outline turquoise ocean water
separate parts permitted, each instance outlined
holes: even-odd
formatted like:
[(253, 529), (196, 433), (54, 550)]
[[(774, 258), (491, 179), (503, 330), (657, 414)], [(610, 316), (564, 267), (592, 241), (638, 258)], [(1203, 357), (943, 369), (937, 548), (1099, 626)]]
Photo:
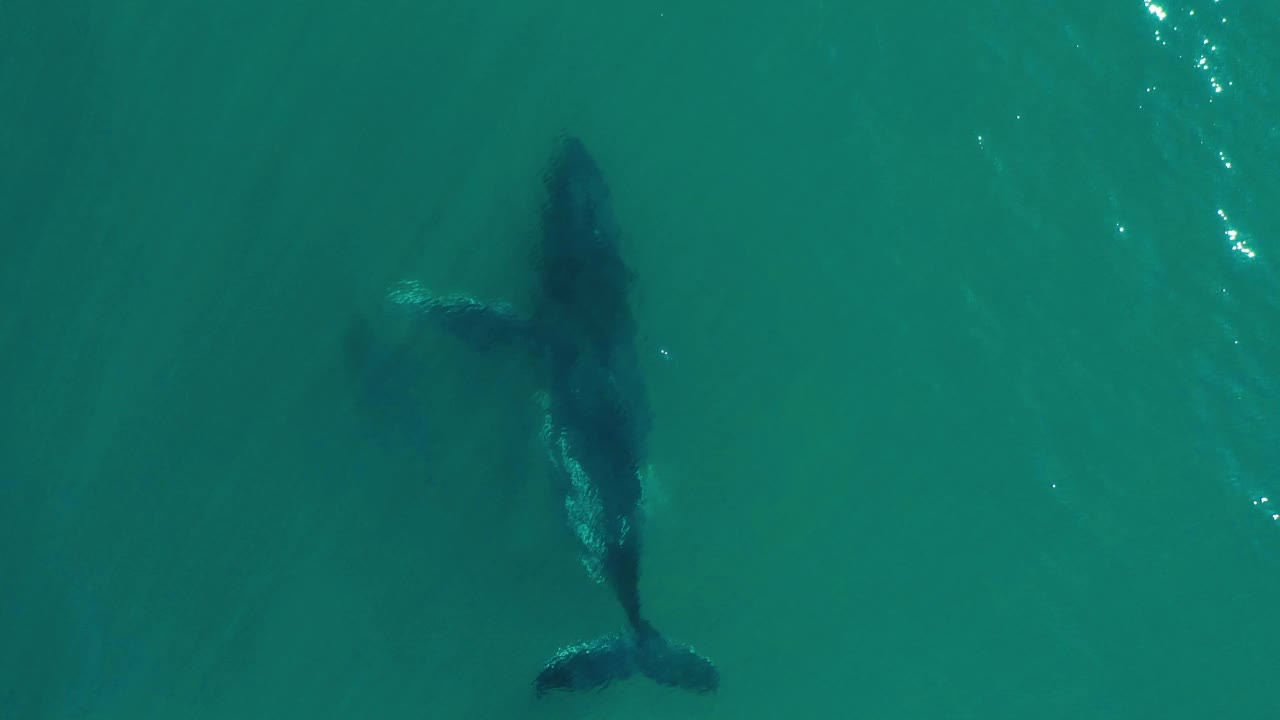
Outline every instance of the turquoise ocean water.
[[(1280, 6), (1266, 0), (995, 3), (350, 2), (4, 1), (0, 18), (0, 719), (127, 718), (1271, 718), (1280, 713), (1280, 284)], [(597, 694), (533, 698), (531, 679), (554, 648), (622, 625), (617, 603), (583, 574), (556, 511), (538, 441), (537, 375), (516, 358), (471, 354), (446, 338), (411, 336), (378, 314), (385, 285), (402, 277), (522, 304), (531, 292), (542, 173), (561, 133), (581, 136), (610, 180), (637, 284), (633, 298), (656, 417), (642, 595), (655, 624), (717, 660), (723, 687), (706, 698), (631, 680)]]

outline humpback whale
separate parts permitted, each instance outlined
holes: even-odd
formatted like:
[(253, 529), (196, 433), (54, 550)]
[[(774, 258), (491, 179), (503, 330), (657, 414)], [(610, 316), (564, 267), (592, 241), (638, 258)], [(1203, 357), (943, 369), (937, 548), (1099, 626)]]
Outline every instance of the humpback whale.
[(390, 306), (444, 330), (477, 349), (508, 348), (527, 351), (545, 374), (546, 386), (539, 403), (545, 415), (542, 433), (558, 490), (563, 491), (566, 520), (581, 547), (581, 559), (591, 579), (610, 585), (627, 618), (626, 629), (562, 648), (547, 661), (533, 683), (538, 697), (552, 691), (577, 691), (598, 688), (639, 673), (659, 683), (703, 693), (717, 689), (720, 674), (712, 662), (692, 647), (665, 638), (642, 614), (638, 587), (642, 530), (642, 469), (652, 420), (636, 347), (635, 326), (627, 295), (634, 276), (620, 255), (619, 232), (606, 183), (596, 162), (578, 139), (566, 137), (545, 175), (547, 197), (542, 216), (537, 299), (530, 313), (522, 314), (507, 302), (484, 302), (465, 295), (433, 295), (415, 280), (397, 283), (387, 292)]

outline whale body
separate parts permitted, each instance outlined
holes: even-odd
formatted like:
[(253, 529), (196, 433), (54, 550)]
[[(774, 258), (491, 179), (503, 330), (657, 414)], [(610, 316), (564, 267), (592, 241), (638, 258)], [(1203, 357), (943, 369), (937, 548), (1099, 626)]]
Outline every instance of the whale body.
[(534, 683), (538, 697), (555, 690), (574, 691), (598, 688), (638, 673), (662, 684), (705, 693), (717, 689), (720, 675), (714, 664), (690, 646), (668, 640), (642, 614), (639, 593), (639, 569), (642, 540), (642, 472), (652, 417), (635, 341), (635, 323), (627, 295), (635, 277), (620, 254), (618, 227), (608, 189), (598, 165), (578, 139), (566, 138), (545, 175), (547, 200), (542, 213), (538, 296), (530, 314), (522, 314), (507, 302), (484, 302), (465, 295), (434, 295), (417, 282), (403, 282), (391, 287), (387, 297), (394, 308), (410, 312), (481, 350), (505, 348), (528, 352), (545, 373), (546, 387), (539, 400), (545, 416), (542, 434), (558, 489), (563, 492), (567, 523), (581, 546), (581, 558), (590, 578), (610, 585), (628, 620), (626, 629), (560, 648), (545, 664)]

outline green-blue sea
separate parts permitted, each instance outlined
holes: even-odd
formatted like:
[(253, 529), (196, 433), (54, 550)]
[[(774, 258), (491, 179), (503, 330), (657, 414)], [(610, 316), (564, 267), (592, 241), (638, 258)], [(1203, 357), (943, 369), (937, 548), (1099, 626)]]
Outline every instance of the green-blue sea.
[[(1280, 717), (1280, 8), (1275, 0), (1146, 0), (940, 3), (452, 0), (1, 0), (0, 5), (0, 720), (490, 719), (1256, 719)], [(610, 183), (654, 418), (646, 465), (642, 602), (653, 624), (716, 661), (720, 690), (702, 696), (634, 677), (597, 692), (534, 696), (532, 680), (556, 648), (624, 627), (614, 595), (583, 572), (540, 441), (542, 373), (518, 353), (482, 352), (383, 313), (386, 287), (401, 279), (527, 307), (538, 291), (537, 256), (547, 166), (563, 136), (580, 137)]]

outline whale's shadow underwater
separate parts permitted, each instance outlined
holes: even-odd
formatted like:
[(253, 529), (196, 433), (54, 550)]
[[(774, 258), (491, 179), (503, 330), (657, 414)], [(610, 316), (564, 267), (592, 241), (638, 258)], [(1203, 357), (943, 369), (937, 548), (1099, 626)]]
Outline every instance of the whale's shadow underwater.
[(582, 561), (593, 580), (610, 584), (629, 622), (626, 630), (561, 648), (545, 665), (535, 680), (536, 694), (600, 688), (638, 672), (662, 684), (705, 693), (717, 689), (720, 674), (710, 660), (688, 646), (665, 639), (642, 614), (638, 588), (642, 536), (641, 475), (652, 417), (640, 369), (628, 292), (634, 277), (620, 255), (618, 232), (608, 188), (596, 163), (579, 140), (567, 138), (544, 176), (548, 195), (542, 218), (538, 299), (526, 315), (504, 302), (483, 302), (464, 295), (433, 295), (413, 280), (396, 284), (387, 292), (390, 307), (454, 335), (478, 350), (524, 352), (544, 372), (546, 387), (539, 400), (546, 417), (542, 433), (559, 492), (563, 492), (567, 523), (580, 543)]

